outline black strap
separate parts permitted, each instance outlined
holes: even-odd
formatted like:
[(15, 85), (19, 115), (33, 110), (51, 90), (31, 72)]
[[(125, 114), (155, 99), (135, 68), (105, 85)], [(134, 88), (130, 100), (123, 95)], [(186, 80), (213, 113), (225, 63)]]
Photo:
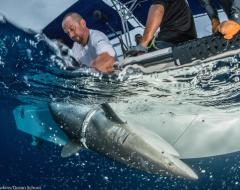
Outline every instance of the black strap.
[(221, 35), (217, 34), (216, 35), (204, 37), (204, 38), (194, 40), (184, 43), (184, 44), (173, 47), (173, 58), (177, 61), (178, 65), (181, 65), (190, 63), (196, 60), (203, 60), (215, 55), (231, 50), (235, 50), (240, 48), (240, 34), (236, 35), (232, 40), (225, 40)]

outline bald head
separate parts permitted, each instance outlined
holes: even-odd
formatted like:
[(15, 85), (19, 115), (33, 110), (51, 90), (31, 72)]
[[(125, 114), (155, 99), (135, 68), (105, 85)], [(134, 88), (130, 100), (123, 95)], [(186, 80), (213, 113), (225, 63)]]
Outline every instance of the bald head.
[(86, 21), (82, 18), (82, 16), (77, 13), (68, 13), (68, 14), (64, 16), (62, 23), (62, 27), (64, 31), (73, 41), (77, 42), (82, 45), (85, 46), (87, 42), (89, 34), (89, 30), (86, 25)]
[(64, 24), (67, 19), (70, 19), (75, 22), (79, 22), (83, 19), (81, 15), (77, 13), (73, 12), (66, 14), (63, 19), (62, 24), (62, 28), (64, 28)]

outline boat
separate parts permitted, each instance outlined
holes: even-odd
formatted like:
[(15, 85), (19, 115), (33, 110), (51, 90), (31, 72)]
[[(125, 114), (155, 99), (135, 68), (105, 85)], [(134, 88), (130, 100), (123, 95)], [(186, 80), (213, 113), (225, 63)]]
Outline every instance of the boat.
[(236, 35), (233, 39), (228, 41), (224, 39), (221, 35), (211, 35), (187, 42), (176, 46), (158, 50), (135, 57), (130, 57), (125, 59), (120, 63), (120, 67), (124, 69), (130, 68), (132, 69), (139, 70), (146, 74), (163, 72), (167, 70), (170, 70), (185, 67), (189, 67), (194, 65), (198, 65), (212, 62), (216, 62), (222, 60), (227, 59), (230, 57), (239, 56), (240, 50), (240, 35)]

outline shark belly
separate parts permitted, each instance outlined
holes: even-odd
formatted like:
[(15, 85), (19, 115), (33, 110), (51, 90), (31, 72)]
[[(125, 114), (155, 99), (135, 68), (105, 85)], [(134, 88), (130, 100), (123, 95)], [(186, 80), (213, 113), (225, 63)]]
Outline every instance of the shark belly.
[(239, 131), (240, 119), (237, 113), (225, 112), (215, 108), (209, 108), (198, 105), (190, 104), (181, 104), (176, 105), (152, 102), (150, 108), (147, 112), (132, 112), (132, 110), (136, 109), (133, 104), (130, 111), (129, 106), (124, 104), (112, 104), (113, 108), (118, 112), (119, 116), (124, 116), (133, 130), (137, 130), (139, 126), (143, 126), (153, 133), (162, 137), (176, 149), (180, 153), (180, 157), (185, 159), (207, 157), (221, 155), (240, 151), (240, 135)]

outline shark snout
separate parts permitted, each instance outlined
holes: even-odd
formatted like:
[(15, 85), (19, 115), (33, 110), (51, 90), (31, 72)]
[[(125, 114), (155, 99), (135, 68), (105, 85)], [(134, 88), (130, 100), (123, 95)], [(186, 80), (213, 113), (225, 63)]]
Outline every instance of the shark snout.
[(137, 134), (129, 132), (125, 139), (124, 138), (124, 143), (118, 145), (121, 146), (123, 155), (120, 155), (121, 159), (128, 151), (128, 156), (125, 157), (125, 164), (129, 165), (146, 172), (156, 174), (162, 174), (167, 171), (169, 173), (182, 177), (189, 179), (198, 179), (197, 175), (189, 166), (179, 159), (180, 158), (175, 155), (179, 155), (175, 149), (167, 142), (160, 138), (158, 142), (158, 146), (152, 146), (150, 141), (148, 143), (149, 137), (146, 135), (142, 135), (140, 136)]

